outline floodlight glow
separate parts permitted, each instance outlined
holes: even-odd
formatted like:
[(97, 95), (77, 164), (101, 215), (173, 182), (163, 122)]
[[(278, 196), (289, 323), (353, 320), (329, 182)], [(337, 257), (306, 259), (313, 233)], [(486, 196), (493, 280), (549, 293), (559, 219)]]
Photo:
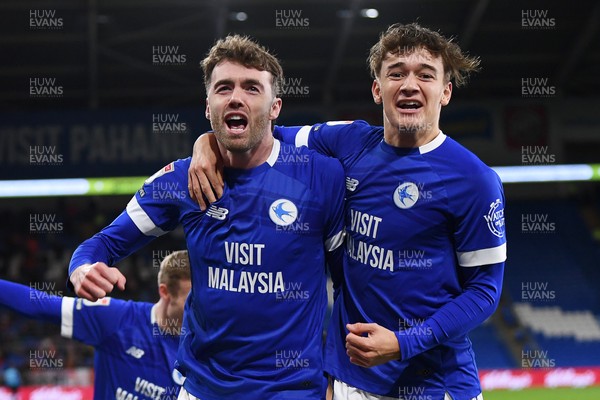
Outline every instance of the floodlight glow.
[(378, 10), (373, 8), (368, 8), (370, 9), (363, 9), (360, 11), (360, 15), (365, 18), (376, 18), (380, 15), (379, 14)]
[(89, 190), (89, 183), (86, 179), (80, 178), (75, 179), (53, 179), (31, 180), (18, 180), (0, 181), (0, 197), (24, 197), (47, 196), (85, 195)]
[(238, 21), (242, 22), (247, 20), (248, 18), (248, 14), (242, 11), (241, 11), (239, 12), (230, 12), (229, 15), (229, 19), (233, 21)]
[(113, 178), (95, 178), (51, 179), (29, 180), (16, 180), (0, 181), (0, 198), (27, 197), (72, 196), (101, 195), (132, 195), (140, 188), (146, 178), (144, 177), (117, 177)]
[[(18, 180), (12, 180), (0, 181), (0, 198), (35, 197), (64, 196), (115, 195), (133, 195), (143, 184), (146, 177), (111, 177), (109, 178), (84, 178), (62, 179)], [(503, 183), (524, 183), (547, 182), (578, 181), (600, 181), (600, 164), (574, 164), (570, 165), (543, 165), (521, 166), (504, 166), (492, 167), (498, 174)]]
[(598, 171), (594, 172), (594, 168), (598, 169), (598, 165), (576, 164), (571, 165), (547, 165), (525, 166), (513, 166), (493, 167), (500, 177), (503, 183), (547, 182), (568, 181), (579, 181), (598, 180)]

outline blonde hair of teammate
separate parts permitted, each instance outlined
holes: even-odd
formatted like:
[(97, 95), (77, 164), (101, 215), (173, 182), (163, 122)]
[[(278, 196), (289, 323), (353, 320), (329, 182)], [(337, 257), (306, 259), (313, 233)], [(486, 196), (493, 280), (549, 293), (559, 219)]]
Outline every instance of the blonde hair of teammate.
[(174, 294), (178, 293), (180, 287), (179, 282), (183, 280), (191, 280), (190, 263), (187, 250), (180, 250), (172, 253), (167, 256), (162, 260), (158, 274), (158, 284), (165, 284), (169, 293)]

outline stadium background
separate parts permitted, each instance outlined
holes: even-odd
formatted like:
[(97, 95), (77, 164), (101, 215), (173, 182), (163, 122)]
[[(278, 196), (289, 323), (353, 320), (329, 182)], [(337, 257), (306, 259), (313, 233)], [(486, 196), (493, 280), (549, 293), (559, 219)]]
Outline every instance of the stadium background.
[[(372, 103), (365, 57), (380, 32), (393, 22), (418, 22), (455, 38), (464, 50), (482, 58), (482, 71), (473, 76), (466, 88), (455, 88), (451, 104), (442, 111), (443, 131), (466, 146), (490, 166), (526, 167), (600, 163), (600, 70), (600, 2), (588, 0), (575, 5), (562, 1), (438, 0), (384, 0), (314, 1), (240, 0), (202, 1), (184, 0), (62, 1), (4, 0), (0, 5), (0, 87), (0, 177), (2, 181), (0, 204), (0, 278), (18, 282), (57, 295), (69, 295), (65, 287), (67, 263), (75, 246), (115, 218), (139, 184), (139, 178), (124, 182), (94, 181), (89, 192), (104, 195), (47, 196), (45, 190), (62, 190), (64, 182), (28, 182), (19, 187), (16, 180), (68, 178), (147, 177), (172, 160), (189, 155), (194, 138), (209, 127), (203, 115), (205, 96), (199, 62), (215, 39), (231, 32), (249, 34), (281, 58), (286, 76), (281, 124), (303, 124), (326, 120), (363, 119), (378, 125), (382, 111)], [(494, 316), (471, 334), (487, 399), (600, 398), (600, 323), (600, 189), (595, 179), (573, 181), (567, 170), (562, 176), (565, 181), (506, 183), (506, 220), (509, 245), (502, 304)], [(65, 387), (92, 385), (93, 349), (61, 338), (58, 327), (27, 320), (0, 307), (0, 369), (16, 365), (26, 384), (63, 387), (36, 392), (48, 399), (72, 393)], [(180, 230), (158, 240), (120, 264), (128, 279), (126, 292), (114, 296), (155, 302), (155, 277), (160, 260), (168, 253), (184, 246)], [(531, 177), (526, 168), (515, 171), (517, 179)], [(531, 387), (580, 387), (576, 389), (524, 389)], [(42, 196), (15, 196), (16, 189)]]

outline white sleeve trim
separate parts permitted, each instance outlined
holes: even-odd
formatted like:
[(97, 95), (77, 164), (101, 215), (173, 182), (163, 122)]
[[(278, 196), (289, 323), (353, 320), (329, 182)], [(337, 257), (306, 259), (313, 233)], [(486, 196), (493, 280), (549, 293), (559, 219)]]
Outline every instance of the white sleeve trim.
[(342, 230), (335, 235), (329, 238), (325, 241), (325, 247), (327, 251), (332, 251), (338, 248), (343, 242), (345, 236), (345, 232), (346, 231)]
[(158, 237), (163, 235), (167, 232), (157, 227), (146, 213), (141, 207), (138, 202), (136, 197), (134, 196), (130, 201), (127, 206), (126, 210), (128, 214), (136, 226), (144, 235), (149, 236), (153, 236)]
[(297, 133), (295, 139), (295, 143), (296, 147), (307, 146), (308, 148), (308, 140), (312, 126), (306, 125), (301, 128)]
[(75, 298), (69, 297), (63, 297), (61, 304), (61, 336), (68, 338), (73, 338), (73, 315)]
[(504, 262), (506, 259), (506, 242), (498, 247), (490, 248), (467, 252), (457, 252), (458, 261), (460, 266), (465, 267), (474, 267)]

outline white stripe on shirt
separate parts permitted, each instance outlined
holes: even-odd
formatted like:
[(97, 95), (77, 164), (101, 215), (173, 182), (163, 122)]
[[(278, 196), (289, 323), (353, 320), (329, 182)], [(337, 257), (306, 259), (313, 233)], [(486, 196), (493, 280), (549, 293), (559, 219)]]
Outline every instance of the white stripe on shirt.
[(474, 267), (504, 262), (506, 259), (506, 242), (498, 247), (490, 248), (467, 252), (457, 252), (458, 261), (460, 266), (465, 267)]
[(149, 236), (153, 236), (158, 237), (163, 235), (167, 232), (157, 227), (154, 223), (146, 213), (141, 207), (138, 202), (136, 197), (134, 196), (128, 204), (126, 209), (127, 213), (130, 217), (136, 226), (144, 235)]
[(61, 336), (68, 338), (72, 338), (73, 334), (73, 315), (74, 305), (75, 299), (71, 297), (63, 297), (61, 304)]

